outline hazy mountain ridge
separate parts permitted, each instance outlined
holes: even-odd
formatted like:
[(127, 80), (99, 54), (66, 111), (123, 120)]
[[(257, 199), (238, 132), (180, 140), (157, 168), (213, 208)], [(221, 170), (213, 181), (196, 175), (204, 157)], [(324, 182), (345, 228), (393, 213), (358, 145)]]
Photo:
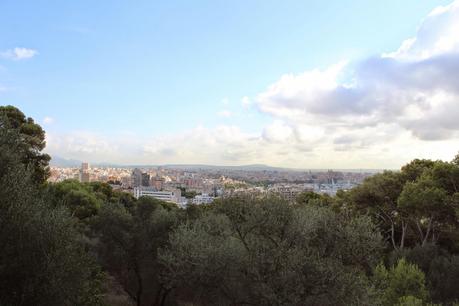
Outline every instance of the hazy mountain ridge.
[[(162, 165), (146, 164), (117, 164), (106, 162), (99, 162), (97, 163), (90, 163), (90, 165), (101, 167), (133, 168), (149, 168), (154, 167), (173, 168), (189, 170), (222, 170), (245, 171), (308, 171), (323, 172), (328, 170), (350, 172), (369, 172), (374, 173), (383, 171), (380, 169), (325, 169), (303, 168), (292, 168), (271, 166), (263, 164), (254, 164), (230, 166), (220, 165), (196, 164), (166, 164)], [(78, 167), (81, 165), (82, 161), (74, 159), (67, 159), (57, 156), (53, 156), (50, 162), (50, 165), (56, 167)]]

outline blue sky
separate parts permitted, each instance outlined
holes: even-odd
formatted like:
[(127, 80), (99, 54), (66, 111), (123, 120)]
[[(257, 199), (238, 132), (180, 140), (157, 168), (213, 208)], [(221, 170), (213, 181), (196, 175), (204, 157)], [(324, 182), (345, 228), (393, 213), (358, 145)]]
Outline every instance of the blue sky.
[[(404, 40), (416, 36), (427, 15), (437, 7), (449, 5), (452, 1), (417, 0), (391, 1), (89, 1), (0, 1), (0, 82), (0, 104), (13, 104), (44, 125), (49, 134), (48, 149), (54, 155), (96, 161), (163, 163), (171, 162), (180, 163), (199, 162), (225, 164), (266, 163), (278, 165), (308, 167), (346, 166), (397, 167), (416, 152), (388, 154), (387, 158), (375, 158), (387, 148), (373, 148), (365, 144), (347, 148), (338, 148), (339, 139), (351, 138), (352, 131), (341, 131), (336, 136), (329, 126), (329, 122), (340, 122), (340, 118), (331, 118), (325, 125), (317, 118), (322, 116), (301, 106), (313, 119), (303, 117), (301, 122), (281, 112), (282, 107), (295, 103), (283, 100), (278, 113), (269, 107), (277, 104), (263, 94), (285, 74), (298, 75), (316, 69), (323, 71), (342, 61), (348, 63), (345, 69), (340, 69), (339, 77), (350, 83), (368, 59), (398, 50)], [(293, 135), (305, 122), (314, 127), (325, 127), (323, 137), (331, 139), (326, 147), (308, 138), (284, 139), (269, 137), (270, 129), (282, 134)], [(432, 140), (403, 125), (399, 131), (408, 130), (421, 144), (419, 155), (431, 153)], [(191, 135), (204, 145), (183, 144)], [(372, 161), (359, 163), (361, 154), (370, 153)], [(18, 57), (14, 48), (35, 51)], [(224, 141), (215, 137), (226, 133), (236, 139)], [(340, 157), (343, 153), (356, 155), (355, 161)], [(254, 147), (266, 146), (269, 153), (256, 151)], [(452, 154), (448, 151), (434, 156), (443, 158)], [(287, 147), (308, 148), (282, 152)], [(456, 140), (454, 128), (447, 140)], [(325, 160), (319, 148), (329, 153)], [(433, 32), (446, 30), (435, 25)], [(203, 155), (199, 150), (205, 150), (210, 155)], [(366, 142), (361, 134), (359, 142)], [(241, 102), (244, 97), (250, 104)]]

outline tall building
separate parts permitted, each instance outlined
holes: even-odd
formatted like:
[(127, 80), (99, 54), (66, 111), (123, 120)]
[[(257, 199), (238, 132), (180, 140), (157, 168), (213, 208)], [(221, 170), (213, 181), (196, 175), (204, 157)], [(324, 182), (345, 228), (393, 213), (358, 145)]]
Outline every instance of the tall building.
[(150, 186), (150, 175), (147, 173), (142, 173), (141, 176), (141, 186), (147, 187)]
[(164, 185), (164, 179), (157, 175), (153, 177), (151, 177), (150, 181), (150, 185), (154, 187), (157, 190), (162, 190)]
[(88, 182), (90, 181), (89, 168), (89, 164), (85, 162), (86, 163), (82, 163), (79, 173), (79, 178), (80, 182)]
[(142, 184), (142, 171), (140, 169), (136, 168), (135, 168), (132, 173), (131, 175), (132, 187), (140, 187)]
[(83, 162), (81, 166), (81, 170), (84, 171), (88, 171), (89, 169), (89, 163), (85, 162)]

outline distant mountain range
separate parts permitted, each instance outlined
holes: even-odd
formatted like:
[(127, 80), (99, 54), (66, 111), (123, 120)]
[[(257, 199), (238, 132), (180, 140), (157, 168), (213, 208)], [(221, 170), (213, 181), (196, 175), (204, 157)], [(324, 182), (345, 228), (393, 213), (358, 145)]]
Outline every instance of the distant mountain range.
[(56, 156), (52, 156), (50, 163), (51, 166), (58, 167), (77, 167), (81, 166), (82, 161), (71, 159), (67, 159)]
[[(235, 170), (258, 171), (314, 171), (318, 172), (327, 171), (330, 169), (301, 169), (277, 167), (261, 164), (255, 164), (235, 166), (224, 166), (200, 164), (176, 164), (154, 165), (123, 165), (104, 162), (98, 163), (90, 163), (90, 165), (101, 167), (103, 167), (136, 168), (134, 167), (143, 168), (155, 167), (172, 168), (177, 168), (187, 170)], [(51, 166), (58, 167), (80, 167), (82, 162), (83, 161), (72, 159), (67, 159), (57, 156), (52, 156), (50, 163)], [(381, 172), (381, 169), (331, 169), (335, 171), (354, 172), (367, 172), (374, 173)]]
[(216, 165), (196, 164), (168, 164), (166, 165), (162, 165), (162, 167), (167, 168), (177, 168), (193, 170), (199, 169), (210, 170), (216, 169), (229, 170), (238, 170), (259, 171), (277, 171), (294, 170), (296, 169), (291, 169), (278, 167), (274, 167), (262, 164), (255, 164), (235, 166), (220, 166)]
[[(117, 167), (121, 167), (132, 168), (136, 167), (143, 168), (153, 167), (176, 168), (193, 170), (202, 169), (208, 170), (215, 169), (240, 170), (261, 171), (270, 171), (295, 170), (286, 168), (274, 167), (262, 164), (258, 164), (235, 166), (223, 166), (200, 164), (176, 164), (154, 165), (125, 165), (115, 164), (104, 162), (98, 163), (90, 163), (90, 165), (96, 166)], [(80, 167), (83, 161), (72, 159), (67, 159), (57, 156), (52, 156), (50, 163), (51, 166), (58, 167)]]

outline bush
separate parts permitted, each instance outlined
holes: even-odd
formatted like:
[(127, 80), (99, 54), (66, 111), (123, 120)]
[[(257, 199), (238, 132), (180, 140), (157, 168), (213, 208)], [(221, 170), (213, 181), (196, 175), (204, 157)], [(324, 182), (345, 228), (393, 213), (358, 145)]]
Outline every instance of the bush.
[[(408, 263), (405, 259), (400, 259), (396, 266), (392, 266), (389, 270), (382, 264), (378, 265), (374, 273), (374, 282), (377, 289), (379, 290), (381, 299), (383, 305), (391, 306), (404, 301), (410, 301), (414, 303), (416, 300), (425, 301), (428, 299), (428, 293), (425, 282), (425, 275), (416, 265)], [(411, 305), (409, 304), (401, 304), (404, 305)]]

